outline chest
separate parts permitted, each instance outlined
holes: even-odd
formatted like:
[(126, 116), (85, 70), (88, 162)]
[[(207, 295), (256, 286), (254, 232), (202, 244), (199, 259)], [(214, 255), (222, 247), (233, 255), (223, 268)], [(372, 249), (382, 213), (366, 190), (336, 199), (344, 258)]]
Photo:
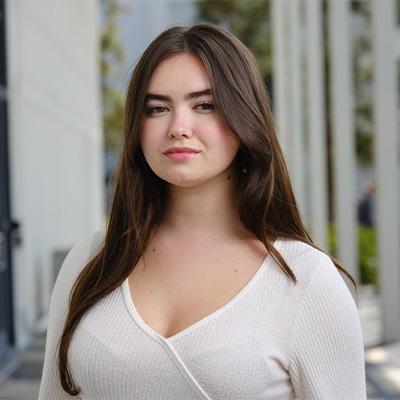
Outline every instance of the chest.
[(262, 264), (266, 256), (266, 251), (251, 251), (243, 249), (237, 249), (232, 251), (223, 251), (218, 253), (196, 254), (158, 254), (151, 252), (137, 264), (128, 279), (130, 294), (136, 310), (147, 325), (166, 339), (186, 329), (219, 310), (235, 298), (238, 294), (253, 278)]
[(288, 362), (286, 347), (290, 323), (293, 319), (274, 304), (274, 290), (280, 290), (279, 281), (274, 280), (273, 269), (265, 269), (254, 285), (238, 302), (201, 327), (168, 342), (157, 337), (142, 326), (135, 313), (129, 312), (131, 304), (127, 285), (114, 291), (86, 314), (79, 325), (71, 343), (70, 354), (71, 366), (79, 385), (83, 389), (82, 398), (93, 398), (122, 399), (133, 398), (202, 399), (197, 388), (201, 387), (211, 399), (285, 399), (292, 390), (287, 370)]

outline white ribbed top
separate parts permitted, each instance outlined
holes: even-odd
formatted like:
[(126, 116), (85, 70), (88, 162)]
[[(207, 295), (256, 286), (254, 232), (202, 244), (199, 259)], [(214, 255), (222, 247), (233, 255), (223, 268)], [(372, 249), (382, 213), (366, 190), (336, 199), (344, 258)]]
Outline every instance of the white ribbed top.
[(60, 386), (57, 362), (57, 346), (66, 316), (69, 295), (74, 281), (90, 256), (93, 248), (100, 243), (105, 233), (97, 232), (81, 240), (69, 253), (62, 266), (51, 297), (45, 355), (39, 399), (109, 399), (185, 400), (196, 399), (231, 400), (283, 399), (354, 400), (366, 399), (366, 387), (363, 340), (360, 321), (356, 304), (345, 282), (329, 257), (311, 246), (295, 240), (278, 239), (274, 244), (298, 279), (296, 286), (287, 278), (269, 254), (252, 278), (238, 294), (221, 308), (170, 338), (165, 339), (144, 322), (136, 310), (131, 298), (127, 280), (93, 307), (81, 320), (73, 337), (69, 351), (69, 362), (75, 384), (82, 389), (79, 396), (69, 396)]

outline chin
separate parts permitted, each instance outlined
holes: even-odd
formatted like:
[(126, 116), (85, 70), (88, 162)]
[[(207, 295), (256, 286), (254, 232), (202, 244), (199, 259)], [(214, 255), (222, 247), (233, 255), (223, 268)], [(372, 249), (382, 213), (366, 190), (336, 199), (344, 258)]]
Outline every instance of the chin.
[(212, 182), (216, 183), (216, 180), (219, 180), (220, 174), (209, 176), (203, 176), (199, 177), (191, 176), (181, 176), (183, 175), (177, 176), (178, 175), (173, 176), (172, 175), (160, 177), (169, 184), (177, 187), (186, 188), (192, 188), (207, 184)]
[(160, 178), (164, 180), (167, 183), (171, 185), (184, 188), (188, 188), (198, 186), (206, 182), (207, 182), (208, 179), (202, 179), (198, 177), (191, 176), (188, 174), (171, 174), (167, 176), (160, 176)]
[(214, 182), (222, 180), (226, 181), (226, 176), (228, 173), (227, 168), (223, 169), (224, 168), (209, 170), (211, 169), (206, 168), (202, 171), (192, 168), (166, 168), (165, 165), (163, 169), (162, 167), (154, 171), (158, 177), (164, 181), (168, 184), (178, 187), (187, 188), (200, 186), (205, 184)]
[(177, 180), (173, 180), (169, 179), (171, 180), (166, 180), (167, 183), (174, 186), (184, 188), (189, 188), (198, 186), (205, 182), (201, 181), (193, 180), (181, 180), (175, 179)]

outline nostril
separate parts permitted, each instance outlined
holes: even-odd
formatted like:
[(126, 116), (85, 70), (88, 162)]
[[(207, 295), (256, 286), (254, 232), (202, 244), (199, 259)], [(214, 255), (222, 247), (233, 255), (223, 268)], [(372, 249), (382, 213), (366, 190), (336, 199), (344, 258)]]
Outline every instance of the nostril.
[(170, 132), (170, 136), (175, 138), (184, 136), (186, 137), (190, 136), (190, 134), (188, 130), (183, 128), (179, 128), (178, 130), (172, 129)]

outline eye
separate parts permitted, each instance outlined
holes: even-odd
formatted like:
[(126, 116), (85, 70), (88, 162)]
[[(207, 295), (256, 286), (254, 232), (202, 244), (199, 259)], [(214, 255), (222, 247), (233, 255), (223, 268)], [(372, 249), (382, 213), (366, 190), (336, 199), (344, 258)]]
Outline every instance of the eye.
[(145, 108), (145, 114), (147, 115), (151, 115), (158, 114), (167, 108), (160, 106), (150, 106)]
[(215, 107), (213, 103), (209, 102), (205, 102), (200, 104), (199, 105), (195, 107), (197, 108), (198, 107), (202, 107), (202, 110), (206, 111), (210, 111), (215, 109)]

